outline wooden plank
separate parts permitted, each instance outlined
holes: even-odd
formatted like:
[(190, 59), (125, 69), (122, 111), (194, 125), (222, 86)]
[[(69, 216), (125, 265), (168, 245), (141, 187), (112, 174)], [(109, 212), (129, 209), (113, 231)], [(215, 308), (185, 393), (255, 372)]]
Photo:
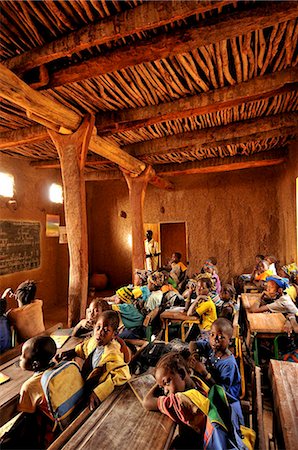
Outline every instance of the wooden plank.
[(286, 320), (282, 313), (247, 313), (247, 317), (249, 325), (250, 330), (251, 334), (255, 332), (259, 334), (278, 334), (284, 332), (284, 325)]
[(297, 448), (298, 436), (298, 429), (297, 425), (298, 421), (298, 401), (297, 390), (298, 368), (297, 364), (290, 362), (270, 360), (271, 383), (272, 383), (274, 405), (275, 414), (278, 414), (279, 422), (281, 427), (286, 450), (294, 450)]
[(58, 70), (51, 75), (47, 88), (51, 88), (93, 77), (120, 70), (146, 62), (162, 59), (180, 54), (186, 53), (194, 49), (245, 34), (296, 18), (298, 14), (298, 6), (296, 2), (278, 2), (258, 6), (248, 11), (230, 13), (225, 17), (220, 16), (195, 27), (186, 30), (182, 28), (170, 33), (156, 36), (144, 41), (137, 42), (132, 45), (110, 51), (107, 55), (102, 55), (63, 69)]
[(144, 447), (144, 442), (147, 449), (161, 450), (168, 448), (169, 440), (172, 436), (175, 425), (168, 417), (158, 412), (146, 411), (141, 404), (129, 386), (127, 384), (120, 394), (111, 405), (107, 414), (102, 417), (98, 408), (81, 427), (77, 433), (61, 448), (64, 450), (79, 449), (90, 450), (97, 448), (108, 448), (111, 450), (119, 450), (123, 445), (123, 443), (128, 443), (130, 450), (138, 450)]
[(211, 92), (203, 93), (156, 106), (148, 106), (141, 108), (129, 109), (113, 112), (101, 112), (96, 115), (96, 126), (98, 134), (105, 135), (136, 129), (165, 121), (185, 118), (191, 116), (207, 114), (219, 111), (226, 108), (239, 105), (245, 102), (265, 99), (282, 93), (289, 92), (297, 88), (298, 73), (298, 68), (296, 67), (282, 71), (265, 75), (261, 77), (257, 77), (234, 86), (222, 87)]
[(246, 169), (264, 167), (282, 164), (287, 160), (286, 157), (274, 158), (270, 158), (269, 155), (263, 156), (260, 158), (248, 157), (250, 158), (241, 157), (217, 158), (210, 158), (201, 162), (182, 164), (180, 166), (177, 164), (167, 165), (167, 168), (156, 168), (157, 172), (160, 176), (178, 176), (185, 175), (218, 173)]
[(230, 3), (232, 1), (188, 1), (168, 0), (157, 2), (146, 2), (136, 8), (118, 14), (112, 17), (106, 18), (97, 23), (90, 24), (63, 37), (54, 41), (9, 59), (4, 62), (7, 67), (16, 72), (20, 73), (62, 57), (69, 57), (73, 54), (88, 48), (100, 45), (123, 38), (130, 35), (171, 23), (175, 21), (184, 19), (192, 15), (206, 12), (219, 6)]
[(175, 153), (182, 148), (193, 146), (198, 147), (202, 145), (216, 146), (216, 142), (223, 141), (227, 142), (244, 136), (247, 143), (250, 140), (248, 136), (254, 134), (283, 128), (284, 127), (297, 127), (298, 123), (298, 113), (294, 112), (289, 113), (281, 114), (231, 123), (224, 126), (210, 127), (189, 132), (181, 133), (144, 142), (127, 145), (123, 149), (137, 157), (146, 155), (165, 154), (175, 151)]

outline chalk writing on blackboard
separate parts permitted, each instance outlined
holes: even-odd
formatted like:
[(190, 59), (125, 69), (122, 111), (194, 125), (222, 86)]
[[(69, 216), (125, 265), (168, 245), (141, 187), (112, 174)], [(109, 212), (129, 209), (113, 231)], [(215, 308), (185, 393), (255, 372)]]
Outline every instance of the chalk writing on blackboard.
[(34, 269), (40, 266), (40, 222), (8, 221), (0, 221), (0, 275), (10, 274), (16, 272)]

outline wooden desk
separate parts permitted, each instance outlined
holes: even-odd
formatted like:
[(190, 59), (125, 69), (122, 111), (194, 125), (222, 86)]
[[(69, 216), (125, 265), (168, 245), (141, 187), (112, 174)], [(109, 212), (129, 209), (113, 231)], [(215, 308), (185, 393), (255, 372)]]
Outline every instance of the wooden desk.
[[(22, 384), (34, 374), (30, 371), (24, 371), (18, 366), (20, 356), (18, 356), (0, 366), (0, 372), (1, 372), (10, 377), (10, 380), (0, 386), (0, 427), (14, 416), (17, 412), (17, 407), (19, 399), (19, 394)], [(71, 337), (58, 352), (73, 349), (78, 343), (82, 342), (82, 338)]]
[(198, 316), (188, 316), (186, 312), (181, 311), (177, 311), (176, 307), (175, 309), (168, 309), (163, 312), (160, 316), (160, 318), (162, 321), (164, 325), (165, 333), (165, 342), (168, 343), (168, 331), (169, 323), (172, 322), (177, 322), (182, 324), (185, 321), (191, 321), (197, 324), (199, 319)]
[[(258, 346), (258, 339), (266, 338), (267, 339), (273, 339), (277, 336), (284, 333), (284, 326), (286, 319), (282, 313), (247, 313), (248, 329), (247, 342), (249, 346), (251, 343), (251, 334), (255, 335), (254, 336), (253, 349), (254, 347), (254, 358), (256, 365), (259, 365)], [(275, 355), (278, 349), (274, 348)], [(276, 342), (274, 342), (274, 346), (276, 347)]]
[(242, 305), (245, 310), (249, 309), (251, 306), (258, 302), (259, 304), (262, 293), (242, 293), (241, 296), (241, 301)]
[(282, 313), (264, 313), (247, 313), (247, 317), (249, 325), (250, 333), (257, 333), (261, 337), (272, 337), (272, 335), (280, 334), (284, 332), (284, 325), (286, 320)]
[(286, 450), (293, 450), (297, 449), (298, 439), (298, 397), (297, 393), (298, 389), (298, 365), (295, 363), (282, 361), (270, 360), (270, 377), (273, 391), (274, 409), (278, 423), (277, 426), (281, 428), (285, 447)]
[[(135, 384), (137, 380), (125, 385), (109, 407), (103, 414), (102, 412), (105, 402), (96, 410), (62, 448), (62, 450), (92, 450), (98, 448), (102, 449), (117, 450), (124, 448), (128, 448), (131, 450), (147, 449), (162, 450), (168, 448), (173, 436), (175, 427), (175, 423), (166, 416), (158, 412), (145, 411), (138, 398), (142, 398), (143, 396), (154, 383), (153, 376), (144, 375), (137, 378), (141, 382), (137, 388)], [(56, 447), (51, 446), (51, 449)]]

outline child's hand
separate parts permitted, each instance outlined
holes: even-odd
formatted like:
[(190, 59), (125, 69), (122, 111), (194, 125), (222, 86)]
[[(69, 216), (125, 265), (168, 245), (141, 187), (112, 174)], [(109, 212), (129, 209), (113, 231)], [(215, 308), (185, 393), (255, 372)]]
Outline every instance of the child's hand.
[(59, 362), (62, 360), (68, 360), (73, 359), (76, 355), (76, 353), (74, 349), (66, 351), (60, 353), (56, 355), (56, 359), (58, 363)]
[(289, 338), (293, 330), (292, 327), (290, 320), (286, 320), (285, 324), (284, 325), (284, 330), (287, 334)]
[(89, 409), (92, 411), (96, 409), (101, 403), (101, 402), (97, 396), (93, 391), (90, 397), (89, 404)]
[(199, 361), (198, 360), (195, 355), (192, 355), (190, 358), (189, 362), (189, 366), (196, 372), (203, 376), (205, 378), (208, 373), (205, 364)]

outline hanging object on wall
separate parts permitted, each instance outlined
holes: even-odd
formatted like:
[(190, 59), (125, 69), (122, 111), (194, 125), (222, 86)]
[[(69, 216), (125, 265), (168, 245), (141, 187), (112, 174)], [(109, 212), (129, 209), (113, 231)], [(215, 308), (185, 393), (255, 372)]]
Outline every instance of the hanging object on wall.
[(67, 244), (68, 240), (67, 242), (67, 233), (66, 226), (59, 226), (59, 244)]
[(49, 237), (59, 237), (59, 231), (60, 217), (59, 215), (55, 215), (47, 214), (46, 217), (46, 236)]

